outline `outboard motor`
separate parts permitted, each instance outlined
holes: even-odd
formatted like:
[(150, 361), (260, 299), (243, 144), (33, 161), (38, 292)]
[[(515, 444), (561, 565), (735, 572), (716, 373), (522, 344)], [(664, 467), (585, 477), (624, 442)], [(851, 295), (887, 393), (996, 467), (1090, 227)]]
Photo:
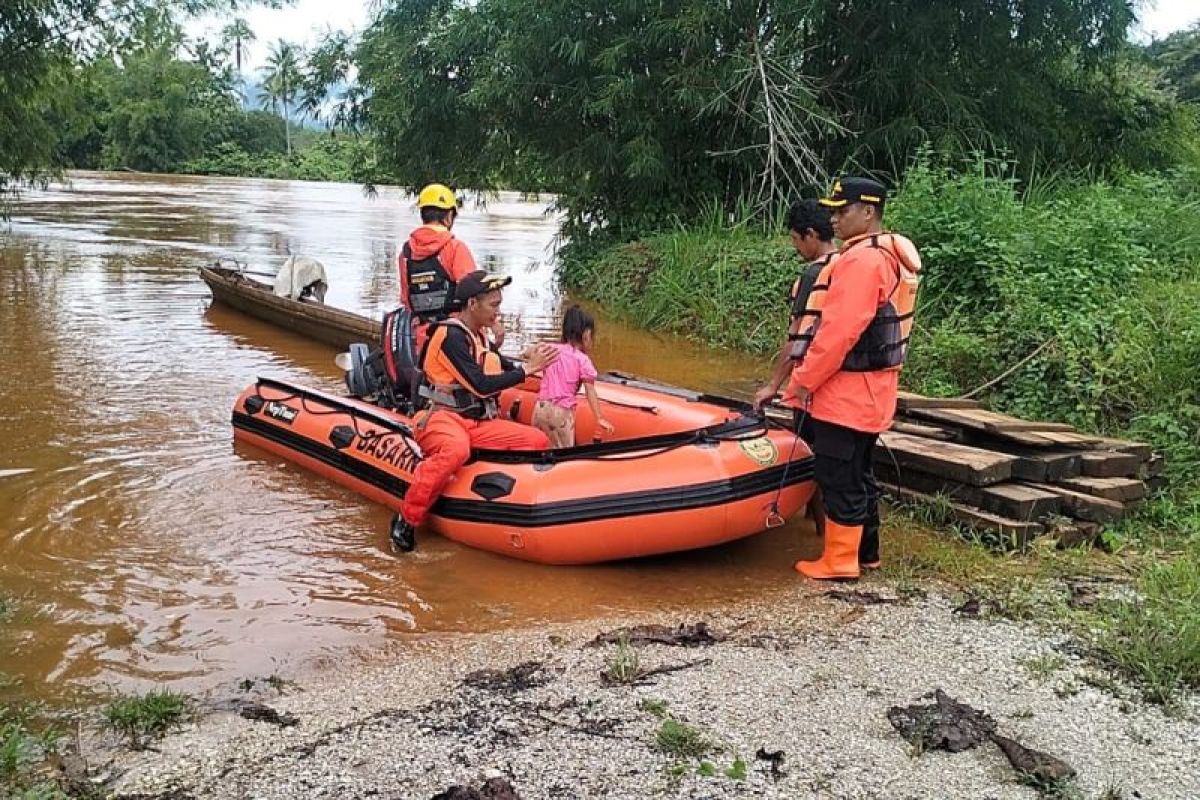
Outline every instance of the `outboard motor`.
[(423, 405), (418, 392), (424, 376), (417, 364), (413, 313), (402, 307), (386, 314), (383, 318), (380, 347), (371, 350), (366, 344), (357, 343), (350, 346), (350, 364), (346, 374), (347, 387), (353, 396), (373, 399), (381, 405), (409, 414), (415, 413)]

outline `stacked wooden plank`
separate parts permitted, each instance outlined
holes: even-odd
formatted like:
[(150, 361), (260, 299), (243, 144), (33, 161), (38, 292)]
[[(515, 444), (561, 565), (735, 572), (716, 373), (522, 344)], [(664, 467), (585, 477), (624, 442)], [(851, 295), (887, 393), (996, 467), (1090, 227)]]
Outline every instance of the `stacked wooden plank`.
[(902, 392), (893, 429), (881, 435), (875, 454), (876, 474), (888, 493), (899, 499), (934, 503), (957, 522), (1000, 535), (1010, 545), (1021, 546), (1042, 533), (1053, 532), (1062, 542), (1093, 541), (1104, 526), (1120, 519), (1163, 483), (1163, 460), (1146, 444), (1084, 434), (1063, 423), (1029, 421), (991, 411), (975, 400), (933, 398)]

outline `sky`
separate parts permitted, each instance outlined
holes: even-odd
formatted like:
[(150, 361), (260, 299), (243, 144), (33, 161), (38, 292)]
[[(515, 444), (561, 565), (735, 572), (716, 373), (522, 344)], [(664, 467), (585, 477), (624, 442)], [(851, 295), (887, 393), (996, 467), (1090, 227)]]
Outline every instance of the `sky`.
[[(361, 30), (369, 21), (372, 7), (378, 0), (297, 0), (292, 6), (279, 9), (253, 8), (242, 13), (259, 39), (250, 46), (247, 72), (253, 72), (265, 63), (269, 46), (280, 38), (296, 44), (311, 46), (318, 42), (323, 32), (329, 30)], [(1140, 29), (1134, 32), (1133, 39), (1143, 42), (1158, 38), (1200, 21), (1200, 0), (1151, 0), (1142, 4)], [(209, 16), (188, 25), (188, 33), (194, 37), (204, 35), (214, 40), (219, 39), (219, 31), (228, 20)]]

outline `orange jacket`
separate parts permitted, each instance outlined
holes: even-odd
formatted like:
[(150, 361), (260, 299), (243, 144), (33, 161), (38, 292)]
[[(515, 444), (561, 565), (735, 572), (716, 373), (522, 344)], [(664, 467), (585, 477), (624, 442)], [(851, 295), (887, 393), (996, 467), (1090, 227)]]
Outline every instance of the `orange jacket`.
[[(473, 255), (465, 244), (454, 237), (450, 230), (439, 224), (431, 223), (417, 228), (410, 235), (408, 242), (414, 260), (424, 259), (434, 253), (438, 253), (438, 259), (451, 279), (456, 282), (477, 269)], [(400, 299), (405, 308), (409, 306), (408, 295), (409, 289), (408, 285), (407, 262), (402, 253), (398, 258), (400, 293)]]
[[(891, 425), (895, 413), (900, 365), (868, 371), (845, 370), (846, 359), (881, 309), (900, 300), (902, 315), (911, 313), (915, 299), (917, 275), (921, 267), (919, 257), (909, 241), (897, 235), (886, 234), (860, 236), (845, 243), (840, 256), (829, 266), (829, 287), (824, 296), (819, 325), (802, 362), (794, 369), (787, 393), (792, 395), (802, 387), (811, 394), (810, 414), (813, 418), (869, 433), (883, 432)], [(905, 340), (911, 327), (911, 316), (902, 325)]]

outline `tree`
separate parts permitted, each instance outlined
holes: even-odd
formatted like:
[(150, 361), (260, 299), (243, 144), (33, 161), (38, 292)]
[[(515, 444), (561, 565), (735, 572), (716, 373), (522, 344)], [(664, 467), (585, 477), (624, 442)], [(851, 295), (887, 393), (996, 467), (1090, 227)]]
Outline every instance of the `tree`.
[[(63, 149), (59, 144), (60, 131), (50, 124), (56, 93), (75, 70), (126, 47), (138, 29), (151, 19), (166, 15), (226, 10), (247, 4), (241, 0), (184, 0), (171, 4), (155, 0), (6, 0), (0, 4), (0, 117), (4, 122), (0, 127), (0, 196), (20, 184), (43, 179), (62, 166)], [(257, 0), (258, 3), (277, 6), (281, 0)]]
[(108, 166), (121, 166), (150, 171), (171, 171), (200, 154), (206, 145), (221, 137), (237, 109), (228, 91), (227, 83), (199, 64), (175, 58), (173, 43), (167, 42), (146, 49), (124, 54), (121, 64), (111, 63), (106, 88), (110, 110), (107, 116), (107, 136), (104, 158)]
[(1152, 43), (1147, 49), (1153, 63), (1162, 70), (1164, 79), (1181, 100), (1192, 103), (1200, 103), (1200, 21), (1188, 29), (1175, 32), (1164, 39)]
[(241, 76), (243, 59), (248, 54), (248, 46), (256, 40), (256, 36), (244, 18), (238, 17), (223, 28), (221, 34), (223, 43), (230, 48), (230, 52), (234, 55), (236, 72)]
[(1132, 67), (1125, 34), (1134, 17), (1127, 0), (975, 0), (755, 0), (664, 0), (654, 4), (601, 0), (396, 0), (366, 31), (356, 54), (367, 125), (376, 133), (383, 172), (410, 186), (435, 178), (481, 188), (502, 184), (554, 190), (567, 213), (568, 234), (605, 230), (621, 237), (693, 216), (715, 204), (727, 210), (748, 197), (768, 207), (823, 183), (823, 173), (848, 167), (895, 179), (924, 145), (952, 158), (978, 152), (1012, 154), (1028, 169), (1142, 167), (1168, 163), (1171, 149), (1155, 143), (1176, 133), (1174, 106)]
[(267, 60), (267, 65), (262, 70), (264, 96), (262, 102), (264, 107), (268, 107), (273, 111), (281, 109), (284, 126), (288, 158), (292, 157), (289, 111), (292, 102), (299, 92), (302, 79), (299, 67), (299, 50), (293, 45), (280, 38), (272, 48)]

